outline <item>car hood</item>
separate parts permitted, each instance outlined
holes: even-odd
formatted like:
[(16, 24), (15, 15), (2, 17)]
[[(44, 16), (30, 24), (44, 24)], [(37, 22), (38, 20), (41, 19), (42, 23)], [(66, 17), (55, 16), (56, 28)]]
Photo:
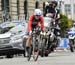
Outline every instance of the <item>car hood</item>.
[(8, 33), (0, 34), (0, 38), (6, 38), (11, 36), (11, 33), (10, 32), (6, 32)]

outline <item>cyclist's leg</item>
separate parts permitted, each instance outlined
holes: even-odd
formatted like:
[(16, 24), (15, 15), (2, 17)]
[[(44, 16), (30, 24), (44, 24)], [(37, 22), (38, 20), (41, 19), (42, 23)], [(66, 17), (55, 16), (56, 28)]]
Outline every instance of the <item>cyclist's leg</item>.
[(26, 47), (27, 53), (30, 47), (31, 39), (31, 35), (29, 35), (28, 39), (26, 41)]
[(26, 48), (27, 56), (28, 62), (30, 60), (31, 56), (31, 51), (32, 53), (31, 48), (31, 35), (29, 35), (28, 39), (26, 41)]
[[(26, 48), (29, 48), (31, 43), (31, 39), (32, 37), (31, 33), (28, 33), (28, 35), (29, 35), (27, 40), (26, 43)], [(34, 29), (34, 27), (32, 27), (32, 32)]]
[(26, 47), (30, 47), (31, 37), (31, 36), (30, 34), (26, 42)]

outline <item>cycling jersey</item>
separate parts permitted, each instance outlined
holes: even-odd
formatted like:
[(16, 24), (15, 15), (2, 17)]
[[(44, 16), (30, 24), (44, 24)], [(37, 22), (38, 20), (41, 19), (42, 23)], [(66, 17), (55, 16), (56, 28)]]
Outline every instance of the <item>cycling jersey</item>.
[(43, 32), (44, 30), (44, 21), (42, 16), (39, 16), (41, 17), (37, 20), (33, 14), (32, 16), (30, 16), (28, 24), (28, 32), (29, 32), (34, 28), (37, 26), (39, 26), (40, 23), (41, 27), (40, 25), (41, 28)]

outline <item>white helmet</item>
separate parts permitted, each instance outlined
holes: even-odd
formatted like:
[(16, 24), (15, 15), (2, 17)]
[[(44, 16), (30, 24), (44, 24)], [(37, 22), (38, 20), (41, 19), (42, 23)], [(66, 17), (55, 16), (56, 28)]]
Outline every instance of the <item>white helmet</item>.
[(39, 9), (35, 9), (34, 14), (34, 15), (38, 15), (38, 16), (42, 15), (42, 11)]

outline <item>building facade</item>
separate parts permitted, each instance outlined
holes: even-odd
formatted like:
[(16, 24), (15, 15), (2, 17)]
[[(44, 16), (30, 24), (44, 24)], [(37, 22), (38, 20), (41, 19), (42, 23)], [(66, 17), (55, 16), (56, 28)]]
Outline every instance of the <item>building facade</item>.
[(40, 8), (43, 12), (43, 9), (45, 5), (45, 1), (48, 1), (46, 0), (0, 0), (0, 22), (3, 22), (9, 19), (12, 20), (25, 19), (23, 20), (27, 19), (28, 19), (28, 18), (33, 12), (35, 8)]
[(62, 13), (68, 16), (68, 17), (73, 19), (74, 21), (75, 19), (75, 0), (57, 0), (59, 4), (59, 7)]
[[(33, 12), (35, 8), (40, 8), (43, 12), (43, 10), (45, 6), (45, 2), (48, 1), (52, 1), (50, 0), (0, 0), (0, 22), (3, 22), (9, 19), (9, 20), (13, 20), (24, 19), (22, 20), (28, 19), (31, 14), (33, 14)], [(75, 0), (55, 0), (58, 1), (59, 6), (57, 7), (60, 8), (61, 12), (64, 14), (68, 15), (68, 17), (73, 18), (71, 19), (75, 20)]]

